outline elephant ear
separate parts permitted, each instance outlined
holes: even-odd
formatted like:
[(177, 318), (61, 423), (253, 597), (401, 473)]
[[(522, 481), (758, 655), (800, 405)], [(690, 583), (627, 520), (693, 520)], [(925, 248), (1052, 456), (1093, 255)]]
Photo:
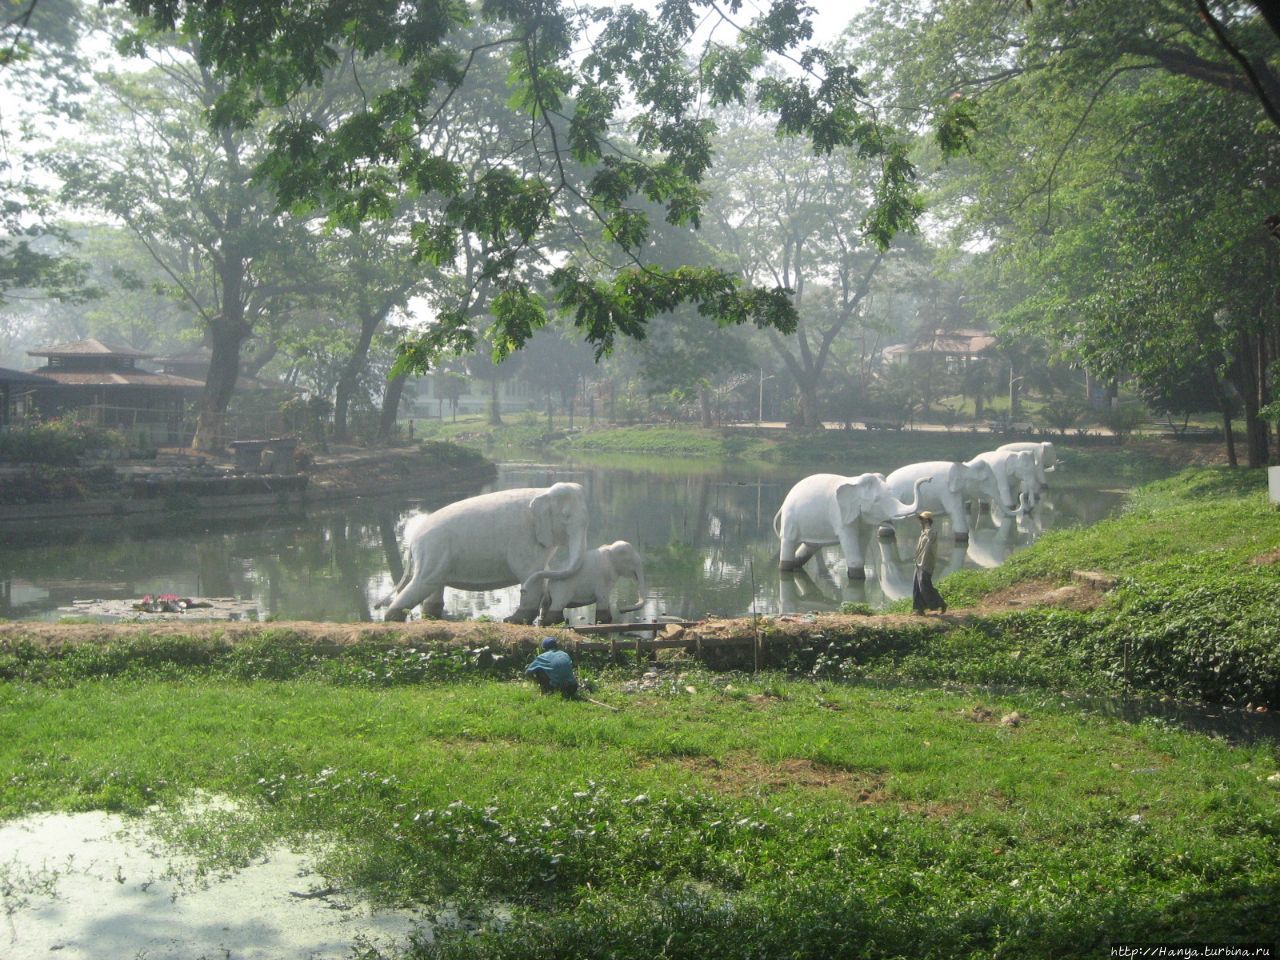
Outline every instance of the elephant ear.
[(529, 508), (533, 516), (535, 536), (540, 546), (549, 547), (554, 544), (554, 537), (551, 511), (552, 505), (551, 498), (545, 493), (533, 498), (529, 503)]
[(877, 481), (875, 475), (844, 481), (836, 487), (835, 495), (842, 525), (849, 525), (857, 520), (868, 499), (868, 492), (870, 485)]
[(947, 488), (950, 493), (958, 493), (962, 492), (964, 467), (959, 463), (953, 463), (948, 467), (947, 484)]

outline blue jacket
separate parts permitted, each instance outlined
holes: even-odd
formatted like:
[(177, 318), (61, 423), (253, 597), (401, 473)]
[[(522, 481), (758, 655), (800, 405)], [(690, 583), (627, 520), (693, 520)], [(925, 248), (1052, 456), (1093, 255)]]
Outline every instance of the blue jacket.
[(546, 672), (552, 688), (558, 690), (577, 685), (571, 658), (563, 650), (553, 649), (538, 655), (526, 669), (525, 674), (532, 674), (540, 670)]

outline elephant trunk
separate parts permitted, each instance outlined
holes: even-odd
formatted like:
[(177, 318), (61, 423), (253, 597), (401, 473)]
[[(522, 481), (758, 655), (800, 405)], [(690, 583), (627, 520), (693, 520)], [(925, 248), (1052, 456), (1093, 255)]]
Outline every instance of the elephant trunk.
[(900, 513), (895, 515), (894, 519), (905, 519), (914, 515), (919, 512), (920, 504), (920, 489), (926, 483), (931, 482), (931, 477), (919, 477), (914, 483), (913, 492), (913, 499), (910, 504), (899, 503), (902, 509)]
[[(524, 589), (539, 592), (545, 587), (547, 582), (553, 580), (563, 580), (577, 575), (581, 569), (586, 555), (587, 532), (584, 526), (580, 535), (574, 538), (569, 545), (569, 556), (565, 566), (557, 569), (545, 568), (530, 575), (523, 584)], [(541, 588), (537, 585), (539, 580), (543, 581)]]
[(627, 606), (622, 606), (618, 608), (618, 613), (628, 613), (640, 610), (644, 607), (646, 600), (647, 592), (643, 568), (638, 565), (633, 572), (636, 580), (639, 600), (636, 604)]

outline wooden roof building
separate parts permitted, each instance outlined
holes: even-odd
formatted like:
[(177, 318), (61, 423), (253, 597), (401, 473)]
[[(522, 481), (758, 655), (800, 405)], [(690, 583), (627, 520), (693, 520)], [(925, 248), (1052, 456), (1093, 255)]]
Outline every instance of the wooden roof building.
[(31, 388), (31, 393), (39, 413), (44, 416), (58, 416), (80, 411), (105, 426), (131, 430), (145, 430), (161, 442), (176, 442), (184, 416), (186, 403), (198, 397), (205, 385), (199, 380), (146, 370), (138, 366), (139, 361), (152, 359), (154, 355), (125, 346), (88, 339), (29, 350), (29, 356), (46, 358), (46, 365), (29, 372), (51, 382)]

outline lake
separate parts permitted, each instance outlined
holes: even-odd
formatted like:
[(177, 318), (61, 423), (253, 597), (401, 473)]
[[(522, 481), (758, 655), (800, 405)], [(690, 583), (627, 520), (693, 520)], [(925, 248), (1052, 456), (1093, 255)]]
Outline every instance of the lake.
[[(880, 608), (911, 593), (912, 554), (918, 523), (899, 522), (895, 541), (867, 536), (867, 580), (848, 581), (838, 547), (828, 548), (797, 574), (779, 575), (772, 520), (792, 483), (819, 469), (669, 461), (652, 470), (655, 458), (613, 458), (607, 463), (544, 464), (503, 463), (495, 480), (463, 487), (426, 489), (417, 498), (357, 498), (345, 505), (319, 504), (302, 513), (249, 520), (177, 515), (161, 519), (43, 524), (22, 530), (0, 529), (0, 618), (57, 620), (75, 601), (137, 598), (149, 593), (252, 599), (261, 617), (340, 621), (381, 619), (373, 605), (393, 584), (388, 557), (398, 552), (398, 535), (407, 517), (480, 492), (572, 480), (585, 485), (591, 506), (590, 546), (626, 538), (642, 548), (649, 588), (645, 608), (630, 618), (725, 616), (832, 611), (850, 600)], [(942, 523), (937, 578), (959, 567), (994, 567), (1049, 528), (1094, 523), (1120, 508), (1125, 490), (1065, 471), (1058, 473), (1033, 521), (998, 528), (983, 514), (968, 543), (952, 546), (948, 524)], [(446, 592), (448, 617), (504, 617), (516, 609), (516, 588), (480, 593)], [(620, 584), (624, 602), (634, 602), (634, 582)], [(590, 620), (591, 607), (571, 612), (571, 621)]]

